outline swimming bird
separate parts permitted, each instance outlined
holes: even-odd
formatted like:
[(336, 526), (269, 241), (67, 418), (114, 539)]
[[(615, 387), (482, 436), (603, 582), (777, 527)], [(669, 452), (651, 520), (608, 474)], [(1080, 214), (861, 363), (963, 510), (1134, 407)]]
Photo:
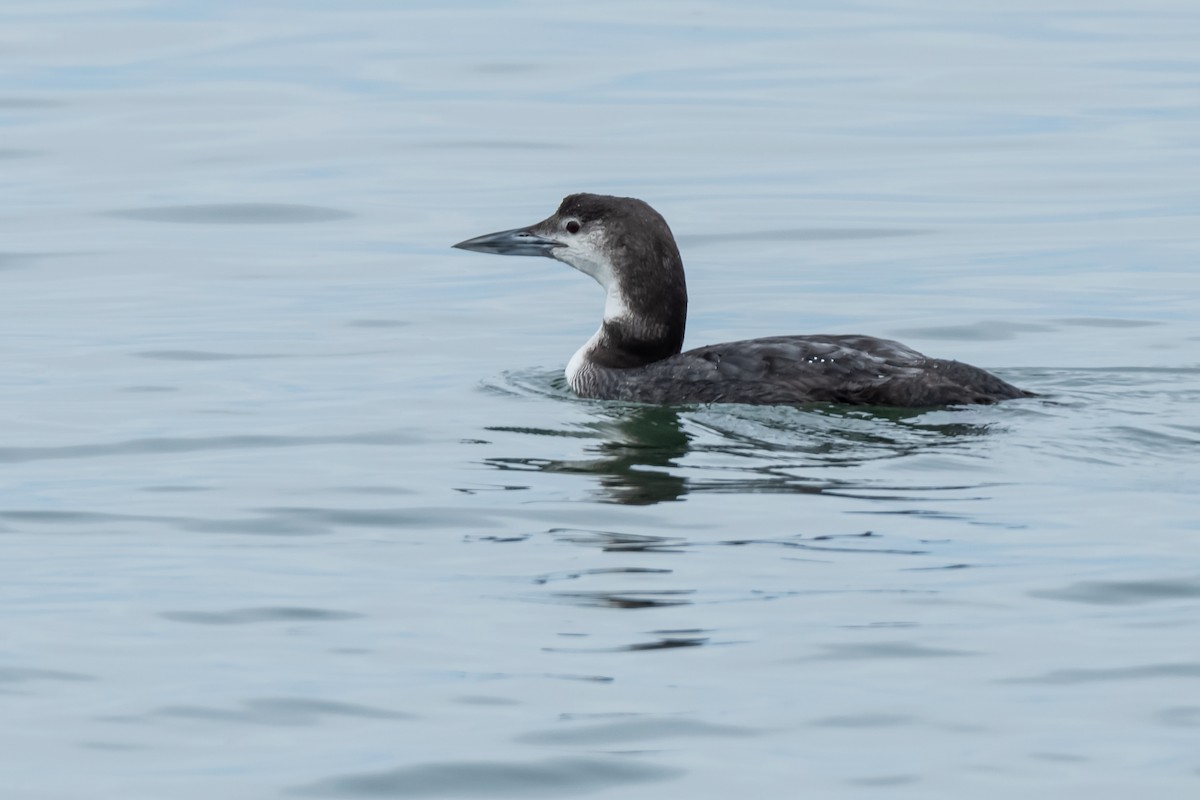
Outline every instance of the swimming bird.
[(710, 345), (681, 353), (686, 323), (687, 293), (682, 260), (670, 228), (660, 214), (640, 199), (581, 193), (567, 196), (553, 215), (533, 225), (475, 237), (452, 246), (460, 249), (505, 255), (546, 256), (562, 262), (594, 278), (607, 293), (601, 326), (567, 363), (566, 376), (570, 387), (581, 397), (660, 404), (725, 403), (796, 405), (817, 402), (903, 407), (927, 407), (957, 404), (983, 404), (1032, 395), (979, 368), (955, 361), (930, 358), (898, 342), (861, 335), (778, 336)]

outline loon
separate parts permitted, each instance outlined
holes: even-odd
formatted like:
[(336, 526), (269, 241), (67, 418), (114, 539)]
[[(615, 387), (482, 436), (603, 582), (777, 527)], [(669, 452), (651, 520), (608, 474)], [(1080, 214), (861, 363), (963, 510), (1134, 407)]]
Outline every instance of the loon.
[(452, 247), (493, 254), (550, 257), (593, 277), (606, 292), (602, 325), (572, 357), (565, 371), (569, 386), (581, 397), (658, 404), (726, 403), (792, 405), (817, 402), (917, 408), (961, 404), (988, 404), (1007, 399), (1034, 396), (979, 368), (955, 361), (930, 358), (898, 342), (861, 335), (778, 336), (710, 345), (681, 353), (686, 323), (687, 293), (681, 256), (666, 220), (649, 205), (638, 199), (582, 193), (567, 196), (553, 215), (536, 224), (468, 239)]

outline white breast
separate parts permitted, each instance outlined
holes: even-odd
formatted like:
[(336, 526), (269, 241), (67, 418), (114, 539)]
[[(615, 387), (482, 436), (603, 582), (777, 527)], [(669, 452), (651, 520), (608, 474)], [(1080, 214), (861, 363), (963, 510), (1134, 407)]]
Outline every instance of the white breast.
[(589, 340), (573, 354), (565, 370), (566, 379), (573, 390), (579, 393), (584, 379), (584, 374), (590, 367), (590, 352), (597, 344), (602, 331), (598, 329)]

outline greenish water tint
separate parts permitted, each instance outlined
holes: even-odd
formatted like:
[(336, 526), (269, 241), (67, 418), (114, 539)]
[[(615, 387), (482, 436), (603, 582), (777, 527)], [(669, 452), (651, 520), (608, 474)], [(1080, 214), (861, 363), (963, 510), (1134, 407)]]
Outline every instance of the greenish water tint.
[[(770, 2), (574, 5), (546, 3), (67, 3), (8, 2), (0, 13), (1, 64), (0, 435), (0, 743), (5, 797), (663, 797), (1192, 797), (1200, 787), (1200, 635), (1200, 235), (1198, 12), (1164, 0), (1129, 8), (1066, 0), (985, 10), (912, 0), (841, 7)], [(485, 259), (448, 248), (465, 237), (541, 218), (574, 190), (642, 196), (672, 222), (690, 275), (689, 346), (780, 333), (860, 333), (897, 338), (929, 354), (978, 364), (1041, 396), (994, 406), (914, 411), (847, 408), (651, 407), (582, 401), (565, 389), (561, 367), (597, 325), (602, 299), (592, 283), (549, 259)]]

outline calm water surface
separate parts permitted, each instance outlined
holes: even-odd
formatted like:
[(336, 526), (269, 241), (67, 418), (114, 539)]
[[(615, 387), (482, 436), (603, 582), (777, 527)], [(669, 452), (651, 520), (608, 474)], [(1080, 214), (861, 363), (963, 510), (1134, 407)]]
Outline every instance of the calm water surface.
[[(1184, 798), (1200, 793), (1200, 228), (1200, 14), (1193, 3), (1019, 2), (983, 12), (938, 2), (672, 4), (9, 1), (0, 10), (0, 549), (0, 795), (17, 800), (320, 797)], [(542, 219), (569, 191), (643, 196), (671, 220), (690, 270), (690, 345), (779, 333), (853, 332), (895, 337), (929, 353), (986, 366), (1043, 397), (999, 406), (900, 413), (840, 408), (653, 408), (581, 401), (564, 390), (561, 366), (598, 323), (602, 295), (590, 281), (549, 260), (488, 258), (447, 248), (465, 237)]]

